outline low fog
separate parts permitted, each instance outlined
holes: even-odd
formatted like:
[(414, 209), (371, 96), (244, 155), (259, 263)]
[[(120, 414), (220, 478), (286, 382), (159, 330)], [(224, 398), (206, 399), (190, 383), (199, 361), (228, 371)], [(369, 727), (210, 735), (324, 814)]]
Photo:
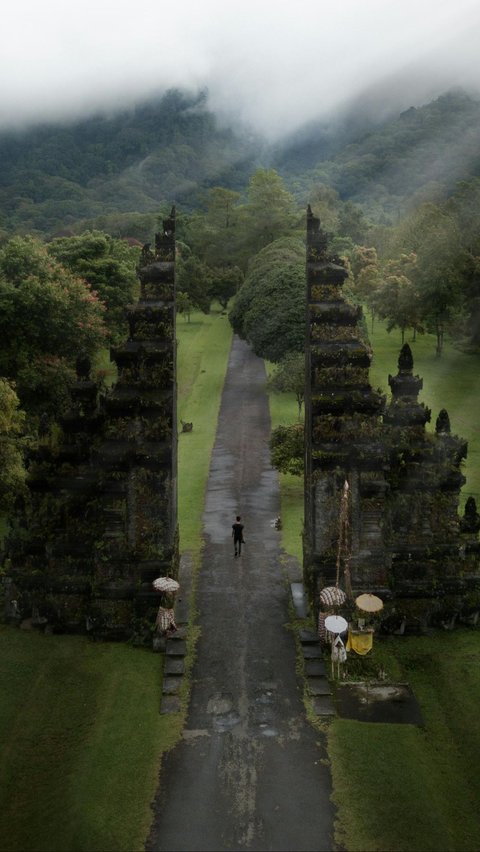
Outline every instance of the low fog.
[(118, 1), (88, 0), (74, 6), (55, 0), (20, 0), (2, 13), (0, 64), (0, 127), (16, 127), (41, 121), (68, 119), (100, 110), (114, 110), (171, 88), (209, 89), (209, 106), (227, 118), (241, 120), (273, 140), (322, 115), (348, 108), (352, 101), (379, 115), (423, 103), (452, 87), (461, 86), (475, 92), (480, 91), (480, 11), (477, 0), (458, 0), (455, 4), (438, 0), (345, 0), (331, 4), (301, 0), (287, 5), (267, 0), (185, 2), (171, 5), (157, 0)]

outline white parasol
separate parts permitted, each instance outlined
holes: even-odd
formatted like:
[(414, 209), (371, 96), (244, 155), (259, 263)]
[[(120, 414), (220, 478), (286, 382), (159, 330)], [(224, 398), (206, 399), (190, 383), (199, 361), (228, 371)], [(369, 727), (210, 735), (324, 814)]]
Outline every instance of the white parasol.
[(180, 587), (179, 583), (175, 580), (169, 577), (160, 577), (155, 579), (152, 584), (154, 589), (161, 592), (174, 593), (178, 591)]
[(358, 609), (364, 612), (370, 613), (374, 613), (380, 611), (383, 607), (383, 601), (378, 597), (370, 593), (366, 593), (359, 596), (355, 599), (355, 603)]
[(346, 631), (348, 626), (346, 619), (341, 616), (332, 615), (325, 618), (325, 628), (330, 632), (336, 634), (340, 634)]

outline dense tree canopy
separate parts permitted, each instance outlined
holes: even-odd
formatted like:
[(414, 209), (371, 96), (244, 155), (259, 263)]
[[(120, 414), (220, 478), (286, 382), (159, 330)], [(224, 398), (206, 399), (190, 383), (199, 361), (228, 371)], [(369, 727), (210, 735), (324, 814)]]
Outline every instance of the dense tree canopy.
[(49, 255), (45, 247), (34, 239), (17, 237), (9, 241), (0, 252), (0, 375), (19, 382), (18, 388), (22, 402), (22, 382), (31, 387), (35, 383), (31, 373), (37, 369), (44, 375), (49, 361), (51, 377), (55, 372), (52, 365), (58, 358), (63, 363), (73, 362), (80, 349), (92, 353), (106, 341), (107, 331), (104, 322), (105, 307), (85, 281), (63, 267)]
[(11, 508), (16, 495), (22, 488), (25, 478), (25, 472), (21, 442), (21, 438), (24, 420), (24, 414), (19, 407), (19, 401), (13, 385), (4, 378), (0, 378), (0, 512), (4, 512)]
[(290, 237), (274, 241), (251, 260), (245, 281), (240, 289), (229, 316), (234, 331), (250, 342), (256, 354), (274, 362), (280, 361), (288, 351), (303, 351), (305, 339), (305, 247), (301, 240)]
[(304, 472), (304, 425), (300, 423), (287, 426), (279, 426), (273, 430), (270, 441), (270, 453), (272, 466), (281, 472), (301, 476)]
[(78, 236), (55, 239), (47, 245), (48, 254), (55, 258), (61, 265), (86, 281), (106, 306), (105, 322), (115, 338), (123, 336), (127, 329), (125, 318), (125, 307), (134, 301), (137, 289), (137, 280), (135, 268), (139, 255), (139, 249), (131, 248), (126, 242), (97, 231), (90, 231)]

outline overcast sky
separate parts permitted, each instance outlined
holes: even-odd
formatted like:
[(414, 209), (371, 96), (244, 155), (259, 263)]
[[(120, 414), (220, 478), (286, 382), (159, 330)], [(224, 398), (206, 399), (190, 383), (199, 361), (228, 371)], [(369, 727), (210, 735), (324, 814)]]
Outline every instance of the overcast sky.
[(0, 67), (0, 126), (74, 115), (141, 99), (171, 86), (208, 87), (212, 107), (231, 112), (271, 136), (279, 135), (373, 87), (388, 104), (394, 94), (401, 107), (422, 102), (457, 84), (480, 89), (480, 5), (478, 0), (293, 0), (179, 0), (76, 0), (15, 0), (2, 9)]

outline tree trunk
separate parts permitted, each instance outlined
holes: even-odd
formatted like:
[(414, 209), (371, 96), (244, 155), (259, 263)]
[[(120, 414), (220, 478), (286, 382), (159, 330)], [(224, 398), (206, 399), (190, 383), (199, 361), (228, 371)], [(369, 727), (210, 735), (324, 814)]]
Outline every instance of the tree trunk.
[(443, 340), (444, 336), (443, 327), (437, 324), (436, 329), (436, 338), (437, 342), (436, 349), (436, 357), (441, 357), (443, 349)]

